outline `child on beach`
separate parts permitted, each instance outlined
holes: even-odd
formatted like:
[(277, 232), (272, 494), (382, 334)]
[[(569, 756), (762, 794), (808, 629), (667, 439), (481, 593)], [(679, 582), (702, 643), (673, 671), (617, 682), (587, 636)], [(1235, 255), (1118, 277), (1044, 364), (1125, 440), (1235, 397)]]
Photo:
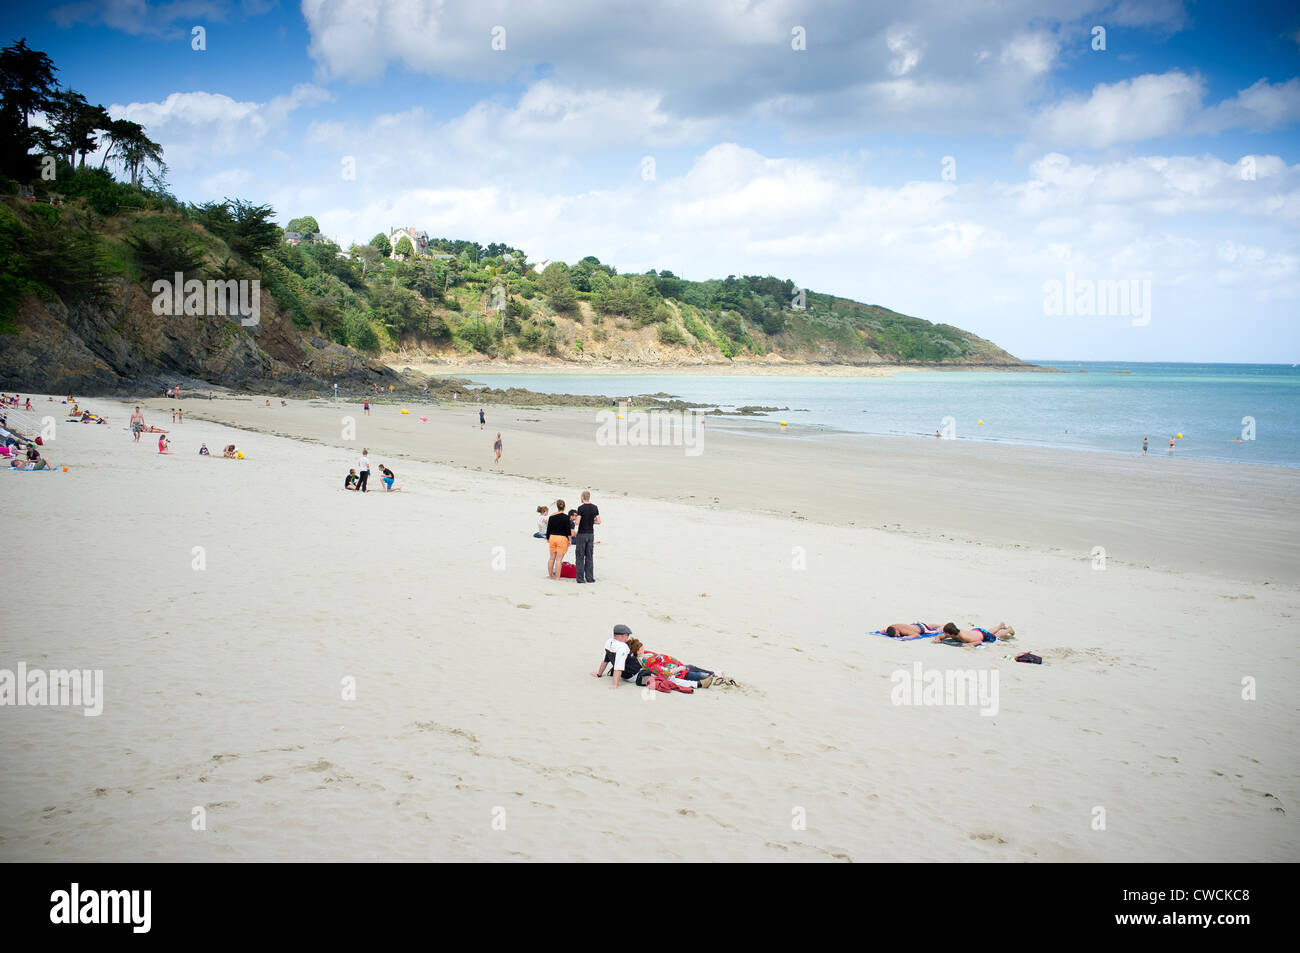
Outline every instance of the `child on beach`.
[(356, 491), (359, 478), (355, 469), (351, 469), (345, 479), (344, 490)]
[(500, 465), (503, 445), (500, 431), (499, 433), (498, 431), (494, 445), (495, 457), (494, 465)]
[(395, 474), (385, 464), (380, 464), (379, 468), (383, 476), (383, 482), (387, 492), (394, 492)]
[(166, 454), (171, 452), (168, 450), (169, 442), (165, 434), (159, 437), (158, 446), (158, 452), (161, 454)]
[(541, 505), (536, 508), (539, 515), (536, 532), (533, 534), (534, 538), (547, 539), (547, 526), (549, 515), (549, 506)]
[(210, 455), (210, 450), (206, 447), (206, 443), (202, 443), (199, 451), (199, 455)]

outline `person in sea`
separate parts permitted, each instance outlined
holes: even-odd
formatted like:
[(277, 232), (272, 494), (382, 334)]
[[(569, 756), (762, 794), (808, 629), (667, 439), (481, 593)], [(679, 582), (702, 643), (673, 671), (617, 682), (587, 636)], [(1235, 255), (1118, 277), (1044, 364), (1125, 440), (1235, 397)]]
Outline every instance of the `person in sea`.
[(560, 569), (563, 559), (569, 548), (572, 529), (571, 520), (565, 509), (564, 499), (558, 499), (555, 504), (555, 513), (549, 517), (547, 524), (547, 534), (549, 555), (548, 562), (548, 577), (556, 580), (560, 579)]
[(666, 654), (651, 652), (637, 639), (632, 638), (628, 640), (629, 649), (643, 668), (654, 674), (670, 679), (684, 687), (708, 688), (717, 680), (719, 684), (735, 684), (733, 680), (724, 679), (722, 672), (715, 672), (684, 663)]
[(494, 444), (495, 460), (493, 465), (500, 465), (503, 448), (501, 433), (498, 431)]
[(394, 492), (395, 474), (386, 465), (380, 464), (379, 469), (383, 475), (382, 479), (385, 486), (385, 492)]
[(963, 644), (979, 644), (1014, 637), (1015, 629), (1003, 622), (998, 624), (993, 630), (979, 627), (972, 627), (965, 629), (960, 629), (954, 623), (950, 622), (945, 624), (941, 632), (933, 641), (937, 642), (948, 641)]
[(349, 474), (345, 477), (344, 490), (356, 491), (359, 478), (355, 469), (350, 469)]
[[(604, 657), (597, 670), (591, 674), (596, 678), (604, 677), (607, 666), (612, 666), (613, 684), (609, 687), (616, 690), (622, 681), (633, 681), (641, 671), (641, 665), (631, 652), (628, 642), (632, 633), (628, 626), (620, 624), (613, 627), (613, 635), (604, 645)], [(556, 516), (564, 516), (562, 503)]]
[(1172, 436), (1169, 441), (1168, 451), (1171, 455), (1175, 449), (1175, 442), (1176, 438)]
[(1144, 437), (1142, 444), (1142, 452), (1143, 456), (1146, 456), (1148, 452), (1148, 438)]
[(537, 508), (538, 517), (537, 528), (532, 537), (542, 539), (547, 539), (547, 526), (549, 515), (549, 507), (544, 505), (539, 505)]
[(918, 621), (913, 623), (896, 623), (887, 627), (884, 631), (888, 637), (903, 638), (930, 635), (935, 635), (941, 631), (941, 627), (933, 624)]
[(205, 443), (203, 443), (198, 451), (200, 455), (210, 456), (210, 452)]

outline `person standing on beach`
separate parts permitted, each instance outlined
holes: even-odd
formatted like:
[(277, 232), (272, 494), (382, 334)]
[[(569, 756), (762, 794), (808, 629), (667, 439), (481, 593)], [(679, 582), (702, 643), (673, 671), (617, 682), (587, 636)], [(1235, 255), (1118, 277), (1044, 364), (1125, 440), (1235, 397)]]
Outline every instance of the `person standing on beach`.
[(368, 456), (368, 449), (363, 448), (363, 452), (358, 461), (357, 469), (358, 473), (358, 477), (357, 490), (361, 492), (367, 492), (367, 485), (370, 468), (370, 462)]
[(479, 412), (480, 430), (483, 430), (485, 425), (485, 415), (484, 411), (480, 406)]
[(366, 399), (363, 404), (363, 412), (365, 416), (370, 416), (370, 402)]
[(139, 406), (137, 406), (130, 419), (130, 426), (133, 433), (133, 442), (139, 443), (140, 435), (144, 428), (144, 419)]
[(548, 578), (559, 580), (563, 558), (569, 547), (572, 530), (572, 522), (565, 509), (565, 502), (561, 498), (555, 502), (556, 512), (548, 518), (547, 533), (549, 555), (548, 560)]
[(494, 465), (500, 465), (503, 448), (502, 436), (498, 431), (494, 444), (495, 460)]
[(594, 526), (601, 522), (598, 508), (590, 502), (590, 491), (583, 491), (581, 495), (582, 502), (576, 511), (579, 522), (576, 538), (576, 580), (579, 584), (595, 582), (593, 558), (594, 540)]
[(1142, 452), (1143, 456), (1146, 456), (1148, 452), (1148, 438), (1144, 437), (1142, 444)]

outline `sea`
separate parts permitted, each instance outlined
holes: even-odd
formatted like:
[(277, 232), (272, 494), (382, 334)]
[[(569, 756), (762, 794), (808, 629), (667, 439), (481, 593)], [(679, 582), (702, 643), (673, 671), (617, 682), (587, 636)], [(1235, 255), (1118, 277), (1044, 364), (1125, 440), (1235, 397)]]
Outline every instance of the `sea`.
[[(784, 437), (842, 432), (955, 439), (1130, 454), (1139, 453), (1145, 437), (1152, 453), (1167, 454), (1173, 437), (1177, 458), (1300, 467), (1300, 369), (1290, 364), (1225, 364), (1041, 361), (1031, 362), (1058, 373), (977, 371), (909, 371), (882, 378), (736, 375), (476, 374), (469, 380), (488, 387), (521, 387), (540, 392), (629, 397), (662, 393), (727, 412), (747, 405), (782, 408), (743, 424), (745, 433), (778, 435), (782, 419), (790, 426)], [(709, 425), (724, 428), (725, 419)]]

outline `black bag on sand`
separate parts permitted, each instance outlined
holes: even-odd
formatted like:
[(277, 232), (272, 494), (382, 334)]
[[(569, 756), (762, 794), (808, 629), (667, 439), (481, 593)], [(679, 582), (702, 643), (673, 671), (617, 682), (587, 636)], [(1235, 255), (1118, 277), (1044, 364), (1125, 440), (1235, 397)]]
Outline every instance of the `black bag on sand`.
[(1019, 662), (1037, 664), (1042, 664), (1042, 658), (1029, 652), (1025, 652), (1015, 657), (1014, 661)]

